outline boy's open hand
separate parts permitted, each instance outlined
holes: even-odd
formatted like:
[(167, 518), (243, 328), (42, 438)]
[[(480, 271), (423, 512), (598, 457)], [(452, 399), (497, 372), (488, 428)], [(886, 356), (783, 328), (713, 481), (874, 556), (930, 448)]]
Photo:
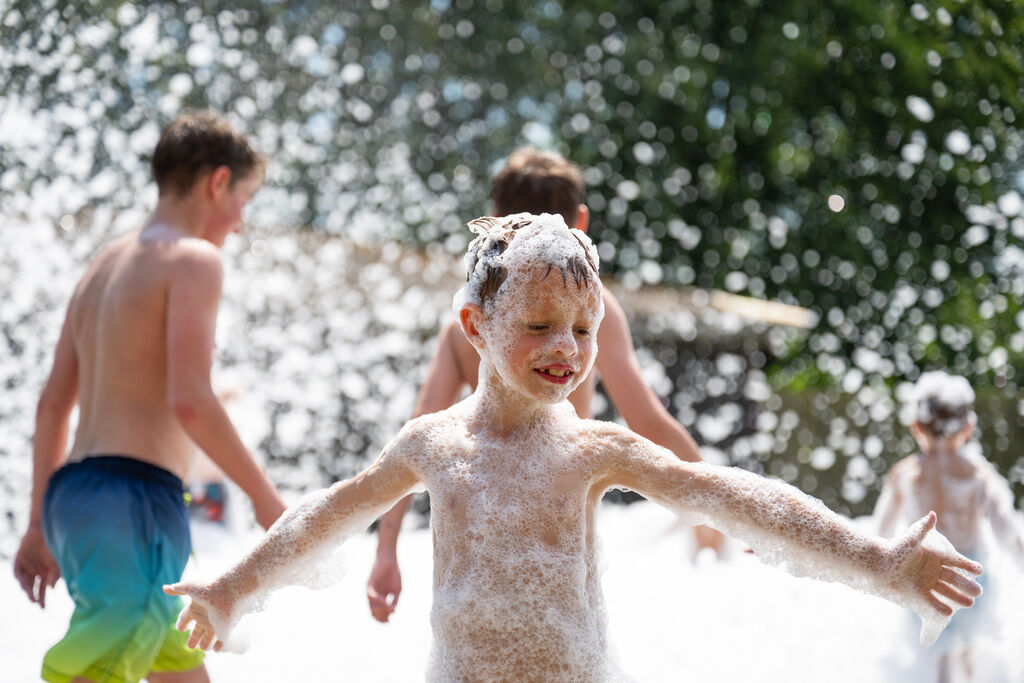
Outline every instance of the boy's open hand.
[(396, 559), (393, 555), (382, 556), (378, 554), (367, 583), (367, 595), (371, 612), (374, 618), (383, 623), (387, 623), (390, 616), (395, 610), (402, 588), (400, 571)]
[(53, 587), (60, 576), (60, 571), (47, 546), (41, 530), (36, 527), (30, 527), (23, 537), (14, 561), (14, 574), (19, 583), (32, 602), (38, 603), (41, 607), (45, 607), (45, 596), (48, 587)]
[[(219, 640), (209, 617), (209, 608), (214, 603), (209, 587), (186, 583), (178, 583), (163, 586), (164, 592), (170, 595), (190, 597), (190, 602), (179, 614), (176, 624), (177, 629), (184, 632), (191, 627), (191, 634), (188, 641), (188, 647), (206, 650), (212, 648), (216, 651), (223, 649), (223, 642)], [(227, 609), (221, 612), (227, 614)]]
[(910, 527), (903, 537), (894, 540), (891, 552), (893, 564), (893, 588), (902, 593), (909, 592), (926, 601), (928, 605), (941, 615), (947, 617), (953, 614), (953, 607), (940, 600), (939, 595), (963, 607), (971, 606), (975, 598), (981, 595), (982, 590), (979, 584), (959, 570), (965, 571), (976, 576), (982, 574), (982, 566), (959, 553), (946, 540), (945, 547), (925, 547), (923, 542), (927, 534), (936, 526), (936, 513), (930, 513)]

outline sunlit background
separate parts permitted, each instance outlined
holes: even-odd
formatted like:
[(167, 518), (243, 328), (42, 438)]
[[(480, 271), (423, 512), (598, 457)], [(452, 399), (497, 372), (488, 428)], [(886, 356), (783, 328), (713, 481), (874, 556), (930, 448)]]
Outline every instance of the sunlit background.
[(945, 368), (968, 377), (978, 394), (980, 449), (1024, 496), (1023, 404), (1018, 385), (1024, 366), (1024, 209), (1021, 197), (1024, 6), (1019, 3), (751, 0), (592, 1), (581, 7), (496, 0), (331, 2), (234, 0), (203, 2), (0, 2), (0, 387), (0, 479), (5, 517), (0, 556), (11, 557), (27, 514), (30, 444), (35, 397), (45, 379), (64, 306), (89, 257), (111, 236), (139, 225), (157, 198), (147, 162), (161, 128), (183, 111), (207, 107), (226, 113), (271, 160), (267, 182), (248, 211), (250, 230), (227, 248), (230, 262), (218, 339), (218, 383), (239, 394), (233, 409), (247, 442), (265, 457), (274, 478), (291, 491), (307, 490), (360, 470), (407, 418), (457, 279), (467, 220), (489, 212), (489, 182), (509, 151), (522, 143), (557, 150), (582, 167), (603, 270), (629, 310), (645, 376), (713, 459), (784, 478), (848, 515), (869, 514), (888, 467), (915, 447), (899, 411), (909, 386), (923, 370)]

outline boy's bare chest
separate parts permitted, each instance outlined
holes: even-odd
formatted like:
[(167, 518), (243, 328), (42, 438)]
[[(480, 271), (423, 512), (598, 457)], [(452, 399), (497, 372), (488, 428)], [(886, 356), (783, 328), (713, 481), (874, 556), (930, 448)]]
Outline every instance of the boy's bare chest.
[(437, 522), (467, 529), (515, 524), (527, 533), (534, 531), (540, 532), (551, 526), (577, 528), (585, 520), (590, 482), (578, 456), (566, 449), (542, 449), (506, 443), (453, 452), (428, 473), (432, 512)]

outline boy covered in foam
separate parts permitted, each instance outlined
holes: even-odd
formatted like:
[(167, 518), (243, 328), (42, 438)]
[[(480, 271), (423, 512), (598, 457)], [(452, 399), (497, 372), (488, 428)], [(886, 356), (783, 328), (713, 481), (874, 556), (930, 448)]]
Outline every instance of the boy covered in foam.
[(451, 408), (410, 421), (367, 470), (310, 497), (286, 513), (256, 548), (225, 574), (206, 585), (176, 584), (164, 590), (194, 599), (178, 618), (180, 629), (193, 624), (190, 644), (206, 649), (227, 638), (233, 622), (273, 589), (294, 578), (294, 570), (369, 522), (408, 492), (424, 486), (431, 494), (434, 553), (433, 649), (429, 677), (434, 680), (600, 680), (618, 677), (608, 655), (595, 534), (595, 512), (603, 493), (613, 487), (631, 488), (674, 510), (717, 527), (751, 544), (759, 555), (798, 573), (847, 582), (913, 608), (937, 634), (953, 610), (937, 596), (968, 606), (981, 589), (965, 572), (979, 574), (981, 567), (947, 547), (935, 549), (922, 542), (936, 521), (929, 513), (894, 542), (868, 536), (795, 488), (736, 469), (687, 462), (617, 424), (578, 419), (566, 398), (590, 371), (596, 353), (594, 338), (603, 313), (596, 250), (584, 233), (568, 229), (560, 216), (521, 214), (474, 220), (469, 226), (478, 234), (467, 254), (468, 283), (455, 298), (462, 329), (482, 357), (476, 392)]

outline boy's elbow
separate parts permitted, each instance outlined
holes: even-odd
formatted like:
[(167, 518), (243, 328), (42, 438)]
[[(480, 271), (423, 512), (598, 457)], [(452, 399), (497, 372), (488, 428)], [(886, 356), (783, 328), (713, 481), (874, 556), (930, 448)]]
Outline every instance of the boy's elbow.
[(168, 394), (168, 405), (172, 414), (183, 425), (192, 424), (208, 410), (208, 399), (201, 392), (186, 392), (178, 391)]
[(41, 395), (37, 403), (36, 410), (36, 422), (47, 422), (61, 419), (62, 417), (70, 412), (73, 406), (73, 401), (65, 400), (49, 391), (44, 391)]

